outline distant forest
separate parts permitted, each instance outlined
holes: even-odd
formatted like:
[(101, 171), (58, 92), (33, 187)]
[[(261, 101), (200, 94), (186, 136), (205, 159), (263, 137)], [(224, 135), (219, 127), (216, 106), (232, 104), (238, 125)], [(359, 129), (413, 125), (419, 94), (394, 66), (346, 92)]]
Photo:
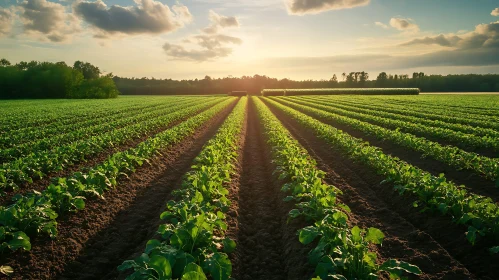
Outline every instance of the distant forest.
[(262, 89), (289, 89), (294, 88), (298, 89), (309, 88), (419, 88), (424, 92), (499, 92), (499, 74), (479, 75), (475, 74), (459, 75), (426, 75), (422, 73), (414, 73), (410, 76), (404, 75), (381, 73), (374, 79), (369, 80), (369, 74), (365, 72), (344, 73), (339, 78), (335, 75), (329, 80), (312, 80), (296, 81), (288, 79), (278, 79), (260, 75), (244, 76), (239, 78), (231, 77), (214, 79), (208, 76), (203, 79), (184, 80), (137, 78), (128, 78), (114, 77), (115, 84), (123, 95), (158, 95), (181, 94), (214, 94), (227, 93), (231, 91), (246, 91), (251, 94), (259, 94)]
[(89, 63), (80, 61), (76, 61), (73, 66), (69, 66), (64, 62), (57, 62), (57, 63), (33, 61), (29, 62), (22, 61), (14, 65), (5, 59), (0, 59), (0, 99), (20, 99), (31, 98), (35, 99), (54, 98), (93, 98), (98, 99), (111, 98), (115, 98), (120, 94), (112, 78), (112, 74), (102, 75), (99, 68)]

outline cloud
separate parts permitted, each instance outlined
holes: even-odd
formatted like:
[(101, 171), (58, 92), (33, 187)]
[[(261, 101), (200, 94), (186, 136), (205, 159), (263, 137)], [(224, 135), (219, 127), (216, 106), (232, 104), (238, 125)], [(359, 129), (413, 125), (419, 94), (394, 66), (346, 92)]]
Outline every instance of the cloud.
[(375, 22), (375, 25), (381, 27), (385, 29), (387, 29), (390, 27), (385, 24), (381, 22)]
[(415, 32), (419, 31), (419, 26), (413, 23), (412, 23), (410, 19), (398, 18), (391, 18), (390, 23), (391, 26), (396, 29), (400, 31), (410, 31)]
[(401, 44), (401, 46), (420, 45), (418, 44), (427, 45), (438, 45), (446, 47), (452, 47), (456, 46), (458, 42), (462, 40), (460, 37), (453, 35), (455, 36), (448, 36), (441, 34), (440, 35), (432, 37), (426, 37), (412, 40), (408, 42)]
[(42, 35), (47, 39), (53, 42), (61, 42), (69, 39), (72, 34), (80, 31), (79, 20), (70, 13), (66, 13), (66, 9), (62, 4), (51, 2), (44, 0), (26, 0), (20, 4), (21, 18), (24, 28), (24, 32), (29, 34)]
[(214, 49), (219, 48), (226, 44), (242, 44), (242, 40), (240, 38), (219, 34), (215, 34), (217, 35), (197, 35), (192, 38), (199, 40), (198, 41), (198, 45), (202, 47), (210, 50)]
[(0, 8), (0, 36), (6, 35), (10, 33), (12, 27), (12, 23), (14, 15), (14, 13), (9, 9), (4, 8)]
[(236, 17), (220, 15), (210, 10), (209, 17), (211, 24), (207, 27), (201, 30), (205, 34), (199, 34), (192, 36), (189, 38), (184, 38), (180, 41), (185, 44), (192, 44), (196, 45), (197, 49), (188, 49), (183, 46), (184, 45), (167, 43), (163, 44), (163, 49), (168, 57), (175, 59), (201, 62), (229, 56), (232, 52), (232, 48), (226, 46), (231, 45), (238, 45), (242, 44), (242, 40), (236, 37), (222, 34), (219, 34), (219, 31), (225, 28), (234, 27), (239, 27), (240, 25)]
[(494, 8), (496, 9), (492, 10), (491, 15), (494, 16), (499, 16), (499, 8)]
[(288, 13), (294, 15), (317, 14), (323, 12), (333, 10), (338, 10), (351, 8), (368, 5), (370, 2), (370, 0), (285, 0), (288, 8)]
[(192, 21), (192, 16), (187, 7), (178, 5), (173, 5), (171, 9), (166, 5), (158, 1), (150, 0), (135, 0), (137, 6), (124, 7), (115, 5), (109, 7), (101, 0), (94, 2), (77, 2), (74, 6), (74, 10), (75, 14), (82, 18), (88, 23), (103, 33), (96, 36), (105, 37), (111, 34), (121, 33), (122, 34), (142, 34), (146, 33), (155, 34), (165, 33), (174, 31), (182, 27), (186, 24)]
[(163, 45), (163, 49), (167, 55), (171, 57), (176, 59), (197, 61), (200, 62), (205, 61), (216, 58), (225, 57), (232, 53), (232, 49), (228, 48), (200, 49), (202, 50), (188, 50), (182, 46), (173, 44), (166, 43)]
[(240, 26), (239, 22), (237, 18), (233, 16), (226, 16), (220, 15), (213, 11), (213, 10), (209, 10), (209, 18), (211, 22), (211, 24), (207, 27), (203, 29), (203, 32), (210, 34), (216, 34), (220, 29), (232, 27), (238, 27)]
[(196, 61), (200, 62), (228, 56), (232, 53), (232, 49), (227, 47), (228, 44), (237, 45), (242, 44), (242, 40), (236, 37), (220, 34), (212, 34), (208, 35), (196, 35), (189, 39), (183, 39), (183, 43), (192, 43), (201, 48), (188, 50), (182, 45), (167, 43), (163, 45), (163, 49), (168, 56), (175, 59)]
[(496, 56), (499, 56), (499, 21), (495, 22), (492, 22), (488, 24), (481, 24), (476, 26), (474, 31), (458, 35), (445, 35), (441, 34), (437, 36), (415, 39), (400, 45), (407, 46), (421, 44), (429, 45), (434, 44), (447, 47), (452, 47), (463, 50), (472, 49), (489, 48), (497, 50)]

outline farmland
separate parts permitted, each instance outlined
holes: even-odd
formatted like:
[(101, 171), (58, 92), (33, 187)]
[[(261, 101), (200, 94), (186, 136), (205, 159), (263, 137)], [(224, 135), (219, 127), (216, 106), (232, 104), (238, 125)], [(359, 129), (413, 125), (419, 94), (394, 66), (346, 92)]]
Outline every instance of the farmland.
[(108, 100), (16, 100), (0, 102), (0, 241), (0, 275), (14, 279), (166, 279), (383, 279), (403, 277), (411, 279), (495, 279), (499, 272), (499, 147), (499, 95), (415, 95), (414, 89), (404, 89), (407, 95), (345, 95), (313, 95), (315, 91), (298, 90), (292, 91), (269, 90), (265, 96), (131, 96)]

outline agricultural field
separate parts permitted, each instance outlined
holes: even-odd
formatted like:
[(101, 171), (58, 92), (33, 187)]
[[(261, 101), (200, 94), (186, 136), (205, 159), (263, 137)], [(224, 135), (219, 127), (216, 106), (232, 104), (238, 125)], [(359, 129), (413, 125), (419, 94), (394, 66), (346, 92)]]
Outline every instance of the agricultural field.
[(260, 96), (129, 96), (106, 100), (17, 100), (0, 102), (0, 277), (10, 279), (319, 279), (496, 279), (499, 274), (499, 115), (499, 95), (416, 95), (412, 89), (405, 89), (408, 95), (315, 95), (311, 92), (290, 91), (285, 97), (277, 89)]

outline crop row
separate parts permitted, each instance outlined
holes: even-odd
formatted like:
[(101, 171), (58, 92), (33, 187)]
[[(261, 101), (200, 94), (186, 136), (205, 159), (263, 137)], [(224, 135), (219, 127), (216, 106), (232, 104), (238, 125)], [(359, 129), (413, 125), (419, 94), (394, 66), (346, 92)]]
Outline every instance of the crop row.
[(315, 268), (315, 279), (376, 279), (381, 271), (388, 271), (392, 277), (400, 278), (403, 272), (418, 274), (422, 273), (417, 267), (404, 262), (390, 259), (378, 265), (376, 252), (370, 250), (371, 244), (381, 245), (385, 235), (377, 228), (362, 229), (356, 226), (350, 227), (347, 213), (351, 212), (349, 208), (338, 201), (341, 191), (335, 187), (324, 183), (324, 172), (318, 169), (315, 162), (282, 125), (261, 100), (255, 98), (259, 118), (263, 125), (265, 133), (272, 148), (273, 161), (276, 166), (275, 172), (282, 181), (286, 182), (281, 189), (289, 195), (284, 200), (296, 202), (296, 208), (290, 211), (288, 216), (292, 219), (300, 218), (314, 225), (302, 228), (298, 232), (299, 241), (305, 245), (316, 241), (315, 246), (309, 253), (309, 261)]
[[(488, 179), (499, 182), (499, 159), (482, 156), (475, 153), (465, 151), (453, 146), (445, 146), (436, 142), (430, 141), (423, 137), (418, 137), (412, 134), (402, 132), (397, 129), (393, 130), (389, 129), (362, 121), (362, 119), (372, 119), (366, 115), (360, 117), (355, 116), (360, 114), (346, 112), (347, 117), (335, 113), (335, 109), (330, 107), (324, 106), (309, 102), (295, 101), (291, 102), (283, 99), (277, 99), (282, 103), (298, 109), (309, 114), (350, 126), (358, 130), (383, 140), (387, 140), (399, 145), (421, 153), (425, 157), (427, 156), (453, 167), (460, 169), (469, 170)], [(397, 127), (404, 126), (411, 127), (410, 123), (403, 123)], [(412, 125), (417, 129), (418, 125)], [(387, 118), (383, 120), (389, 121)]]
[(180, 189), (174, 192), (175, 198), (167, 203), (167, 210), (161, 214), (160, 218), (166, 222), (159, 227), (158, 232), (161, 236), (161, 240), (153, 239), (148, 241), (144, 252), (138, 259), (125, 261), (118, 270), (125, 270), (133, 268), (134, 272), (126, 279), (207, 279), (207, 275), (213, 279), (222, 280), (231, 278), (232, 266), (227, 254), (235, 249), (236, 243), (229, 238), (224, 236), (227, 229), (225, 218), (230, 205), (227, 186), (231, 182), (236, 169), (235, 165), (238, 157), (239, 143), (246, 113), (247, 97), (242, 97), (232, 112), (224, 122), (214, 137), (206, 143), (201, 152), (195, 159), (191, 171), (187, 173)]
[(0, 145), (4, 148), (17, 148), (19, 145), (32, 143), (42, 139), (58, 137), (63, 137), (63, 135), (70, 133), (74, 133), (79, 130), (84, 129), (88, 130), (84, 133), (92, 133), (97, 134), (97, 132), (92, 131), (92, 127), (116, 121), (117, 120), (139, 114), (145, 111), (158, 110), (165, 107), (171, 106), (174, 104), (190, 100), (185, 98), (177, 98), (168, 103), (162, 103), (148, 104), (147, 106), (125, 107), (118, 110), (110, 110), (104, 114), (97, 114), (68, 124), (60, 122), (51, 123), (50, 125), (42, 126), (33, 129), (32, 127), (13, 131), (0, 135)]
[(340, 102), (349, 104), (353, 106), (369, 109), (379, 110), (401, 115), (410, 116), (431, 120), (440, 121), (452, 124), (465, 125), (472, 128), (477, 127), (478, 133), (472, 130), (468, 132), (480, 135), (490, 135), (483, 132), (495, 131), (496, 135), (499, 128), (499, 125), (495, 122), (493, 117), (486, 117), (477, 119), (472, 110), (471, 110), (464, 114), (458, 114), (452, 109), (448, 109), (422, 108), (414, 105), (404, 104), (396, 106), (376, 101), (364, 99), (359, 101), (349, 100), (341, 100)]
[(262, 90), (262, 96), (268, 96), (283, 95), (287, 96), (296, 95), (418, 95), (420, 91), (418, 88), (317, 88), (315, 89), (266, 89)]
[(221, 101), (221, 99), (214, 99), (209, 102), (198, 101), (198, 104), (190, 104), (190, 106), (186, 106), (182, 104), (165, 109), (160, 116), (138, 123), (95, 136), (58, 147), (52, 150), (43, 150), (7, 163), (3, 163), (0, 169), (0, 189), (8, 187), (16, 188), (23, 183), (32, 183), (34, 178), (40, 178), (51, 172), (62, 170), (68, 166), (81, 161), (90, 156), (98, 154), (108, 149), (125, 143), (130, 140), (135, 139), (148, 134), (160, 128), (166, 127), (171, 124), (210, 106)]
[(392, 119), (395, 120), (408, 121), (412, 123), (416, 123), (427, 126), (451, 130), (447, 133), (460, 132), (479, 139), (482, 136), (486, 136), (485, 139), (495, 138), (499, 137), (499, 132), (490, 128), (483, 128), (465, 124), (455, 123), (451, 123), (440, 120), (434, 120), (430, 118), (419, 116), (412, 116), (415, 109), (410, 111), (407, 107), (402, 110), (392, 110), (384, 104), (372, 103), (359, 103), (343, 100), (334, 100), (327, 98), (300, 98), (304, 100), (321, 102), (324, 105), (328, 105), (340, 108), (345, 110)]
[[(148, 99), (137, 100), (124, 98), (125, 99), (117, 99), (107, 102), (102, 102), (102, 100), (81, 100), (68, 102), (67, 100), (59, 100), (53, 104), (47, 100), (27, 101), (27, 104), (21, 108), (17, 108), (2, 110), (4, 115), (0, 117), (0, 132), (4, 133), (22, 129), (38, 128), (53, 125), (58, 126), (76, 123), (100, 116), (106, 116), (127, 108), (135, 108), (150, 105), (163, 103), (165, 99), (162, 100), (153, 98), (148, 100)], [(14, 101), (6, 101), (7, 105)]]
[(401, 103), (409, 102), (427, 106), (448, 107), (463, 110), (463, 111), (470, 110), (499, 116), (497, 108), (498, 103), (497, 96), (491, 95), (428, 95), (421, 98), (408, 98), (400, 96), (390, 96), (383, 99)]
[(30, 237), (40, 234), (46, 234), (53, 238), (57, 236), (57, 218), (60, 214), (82, 210), (85, 206), (85, 199), (99, 197), (103, 199), (103, 195), (107, 190), (118, 187), (118, 179), (123, 178), (136, 171), (136, 168), (158, 155), (163, 151), (182, 141), (187, 137), (191, 135), (205, 123), (232, 103), (234, 99), (230, 98), (223, 101), (203, 112), (165, 131), (159, 133), (140, 143), (135, 147), (109, 156), (106, 160), (84, 173), (78, 172), (67, 178), (59, 178), (42, 192), (35, 192), (24, 195), (16, 195), (14, 204), (6, 207), (0, 205), (0, 251), (4, 253), (9, 250), (14, 251), (20, 249), (31, 250)]
[(388, 107), (401, 108), (399, 107), (405, 108), (409, 107), (422, 113), (428, 113), (436, 115), (440, 115), (444, 114), (464, 119), (469, 119), (467, 118), (475, 119), (483, 121), (499, 121), (499, 112), (496, 110), (487, 110), (476, 108), (466, 108), (451, 106), (449, 106), (452, 101), (431, 103), (414, 101), (401, 101), (379, 100), (373, 100), (372, 99), (373, 103), (386, 105)]
[[(200, 99), (180, 99), (177, 101), (152, 108), (149, 108), (145, 111), (140, 110), (136, 111), (129, 111), (106, 118), (102, 118), (75, 125), (72, 130), (66, 133), (53, 133), (51, 137), (47, 137), (38, 141), (27, 142), (29, 136), (19, 135), (19, 139), (23, 139), (24, 144), (19, 144), (14, 147), (0, 150), (0, 160), (5, 161), (14, 160), (20, 157), (25, 156), (31, 153), (36, 153), (56, 147), (91, 137), (95, 136), (127, 126), (133, 125), (137, 123), (162, 116), (167, 109), (178, 106), (186, 107), (192, 104), (199, 104), (201, 100), (210, 101), (206, 99), (198, 98)], [(48, 134), (44, 129), (34, 130), (35, 131), (43, 131)]]
[[(419, 199), (414, 205), (416, 207), (420, 206), (427, 210), (435, 211), (451, 217), (453, 222), (468, 226), (466, 237), (472, 244), (480, 238), (486, 238), (495, 243), (499, 242), (499, 206), (493, 202), (491, 198), (486, 197), (467, 192), (463, 186), (459, 186), (449, 181), (442, 175), (438, 177), (432, 175), (397, 158), (384, 154), (380, 148), (374, 147), (361, 139), (353, 137), (348, 134), (329, 125), (323, 123), (294, 109), (267, 98), (266, 101), (283, 113), (299, 122), (303, 126), (313, 131), (318, 137), (323, 139), (332, 146), (340, 150), (351, 159), (361, 162), (379, 174), (386, 177), (385, 182), (391, 182), (400, 194), (411, 193)], [(499, 247), (493, 247), (491, 251), (498, 251)], [(319, 110), (311, 109), (319, 112)]]

